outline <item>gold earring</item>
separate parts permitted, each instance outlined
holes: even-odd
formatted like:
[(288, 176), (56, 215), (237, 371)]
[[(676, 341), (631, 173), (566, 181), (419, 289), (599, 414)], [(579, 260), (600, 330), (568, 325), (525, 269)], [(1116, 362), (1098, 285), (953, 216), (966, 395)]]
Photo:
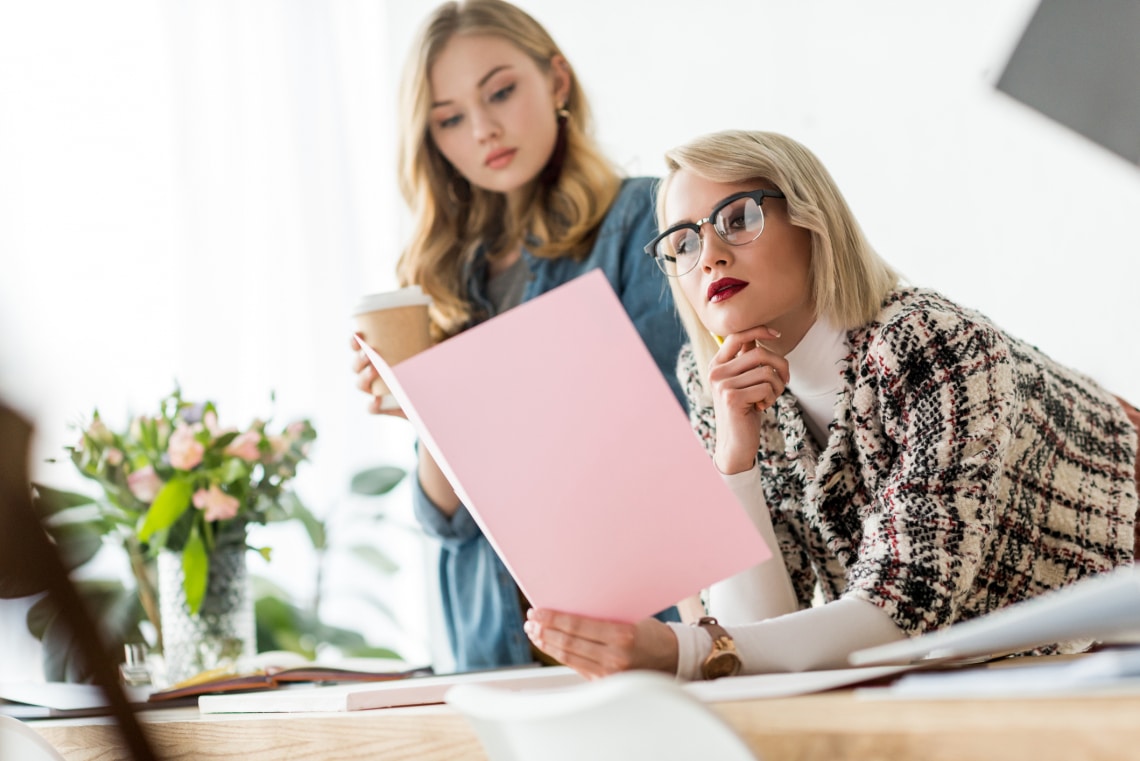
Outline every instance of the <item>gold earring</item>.
[(556, 115), (562, 120), (568, 119), (570, 115), (570, 111), (566, 108), (565, 104), (561, 104), (556, 110)]

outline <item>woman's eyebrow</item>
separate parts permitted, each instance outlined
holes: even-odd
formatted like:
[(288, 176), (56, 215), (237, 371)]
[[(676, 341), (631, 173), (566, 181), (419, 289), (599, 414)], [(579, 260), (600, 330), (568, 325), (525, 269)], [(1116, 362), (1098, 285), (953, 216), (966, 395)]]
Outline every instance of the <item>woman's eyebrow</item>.
[[(496, 74), (504, 70), (512, 68), (510, 65), (503, 64), (493, 68), (478, 81), (477, 86), (481, 87)], [(447, 100), (433, 102), (430, 107), (432, 108), (449, 105), (453, 101)]]
[(478, 85), (481, 87), (496, 74), (501, 71), (511, 68), (509, 65), (503, 64), (505, 65), (500, 65), (493, 68), (479, 80)]

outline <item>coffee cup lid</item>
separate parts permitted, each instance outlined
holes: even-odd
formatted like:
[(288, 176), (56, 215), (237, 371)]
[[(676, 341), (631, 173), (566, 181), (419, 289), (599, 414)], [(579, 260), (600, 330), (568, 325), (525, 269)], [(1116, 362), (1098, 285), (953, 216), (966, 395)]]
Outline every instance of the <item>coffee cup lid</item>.
[(360, 314), (381, 309), (431, 304), (431, 298), (425, 294), (418, 285), (414, 285), (391, 291), (362, 295), (354, 307), (352, 314)]

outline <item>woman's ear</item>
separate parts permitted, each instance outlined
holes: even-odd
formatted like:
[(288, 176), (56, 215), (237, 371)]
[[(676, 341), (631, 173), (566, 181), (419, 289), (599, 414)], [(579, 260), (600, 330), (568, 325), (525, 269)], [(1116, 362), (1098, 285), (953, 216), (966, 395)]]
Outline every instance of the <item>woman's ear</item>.
[(573, 78), (573, 74), (567, 59), (560, 54), (552, 55), (550, 70), (553, 88), (552, 92), (556, 108), (565, 107), (570, 94)]

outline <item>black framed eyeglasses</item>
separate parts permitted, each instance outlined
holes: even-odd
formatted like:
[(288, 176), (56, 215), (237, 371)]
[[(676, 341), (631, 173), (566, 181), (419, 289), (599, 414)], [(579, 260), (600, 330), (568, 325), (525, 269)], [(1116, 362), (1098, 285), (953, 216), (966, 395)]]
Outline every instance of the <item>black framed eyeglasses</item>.
[(712, 222), (717, 235), (726, 243), (733, 246), (744, 245), (756, 240), (764, 230), (763, 200), (767, 197), (786, 198), (781, 191), (760, 189), (733, 194), (719, 202), (706, 218), (693, 222), (680, 223), (665, 230), (643, 249), (653, 258), (665, 276), (678, 277), (686, 274), (694, 269), (699, 259), (702, 246), (701, 229), (705, 223)]

